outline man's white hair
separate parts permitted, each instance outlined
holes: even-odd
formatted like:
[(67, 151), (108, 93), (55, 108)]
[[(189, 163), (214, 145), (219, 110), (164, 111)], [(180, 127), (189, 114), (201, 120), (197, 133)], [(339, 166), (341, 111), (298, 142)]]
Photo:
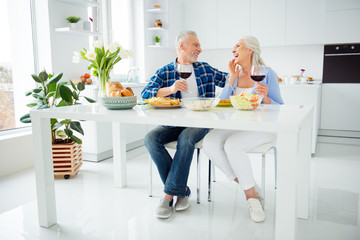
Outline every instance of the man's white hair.
[(192, 35), (196, 37), (197, 37), (197, 35), (195, 31), (194, 31), (187, 30), (180, 32), (177, 37), (175, 42), (175, 46), (177, 50), (179, 47), (180, 42), (184, 42), (185, 40), (188, 36), (188, 35)]
[(259, 66), (265, 66), (265, 64), (263, 60), (260, 55), (261, 55), (261, 52), (260, 45), (256, 37), (252, 36), (244, 36), (242, 38), (247, 48), (253, 51), (252, 61), (252, 65)]

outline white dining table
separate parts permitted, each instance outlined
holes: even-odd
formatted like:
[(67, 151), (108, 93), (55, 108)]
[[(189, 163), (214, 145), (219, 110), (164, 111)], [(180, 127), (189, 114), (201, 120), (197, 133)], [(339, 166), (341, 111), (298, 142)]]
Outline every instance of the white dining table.
[(34, 152), (39, 225), (43, 227), (50, 227), (57, 222), (51, 140), (50, 125), (49, 118), (88, 120), (104, 122), (112, 122), (114, 187), (126, 187), (126, 144), (124, 130), (127, 124), (149, 124), (205, 128), (256, 131), (275, 133), (277, 137), (278, 158), (277, 163), (277, 180), (274, 239), (295, 239), (297, 218), (308, 219), (309, 215), (309, 193), (310, 173), (312, 116), (313, 110), (311, 106), (265, 105), (260, 105), (255, 111), (242, 111), (231, 108), (215, 108), (208, 111), (192, 111), (186, 108), (164, 109), (159, 109), (147, 106), (137, 105), (133, 109), (121, 110), (108, 110), (99, 104), (95, 104), (69, 106), (65, 107), (36, 110), (30, 112), (32, 121), (32, 130), (34, 142)]

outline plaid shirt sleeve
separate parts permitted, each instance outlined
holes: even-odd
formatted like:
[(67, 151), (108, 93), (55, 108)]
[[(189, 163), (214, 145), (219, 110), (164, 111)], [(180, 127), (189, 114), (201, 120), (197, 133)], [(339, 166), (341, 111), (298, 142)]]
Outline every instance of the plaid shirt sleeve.
[(215, 95), (215, 86), (224, 87), (225, 85), (227, 73), (225, 72), (219, 71), (218, 69), (211, 67), (208, 63), (202, 62), (197, 62), (195, 66), (194, 67), (195, 73), (199, 79), (200, 80), (200, 84), (198, 84), (198, 88), (200, 97), (214, 97)]
[[(173, 64), (169, 64), (156, 71), (155, 75), (152, 77), (147, 85), (143, 90), (141, 94), (143, 99), (148, 99), (154, 97), (156, 97), (157, 92), (160, 88), (169, 87), (178, 79), (179, 79), (178, 75), (177, 75)], [(180, 93), (178, 92), (179, 93), (169, 95), (169, 97), (176, 98), (180, 98)]]

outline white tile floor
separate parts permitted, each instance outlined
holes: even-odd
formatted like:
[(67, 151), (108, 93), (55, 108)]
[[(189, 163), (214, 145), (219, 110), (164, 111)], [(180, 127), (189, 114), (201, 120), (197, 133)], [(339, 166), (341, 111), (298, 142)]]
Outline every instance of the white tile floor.
[[(170, 219), (160, 220), (152, 216), (162, 194), (162, 184), (154, 167), (154, 197), (148, 198), (148, 158), (145, 148), (139, 148), (128, 153), (128, 187), (123, 189), (113, 187), (112, 159), (97, 163), (85, 162), (77, 176), (70, 180), (55, 180), (58, 217), (58, 224), (48, 229), (38, 226), (34, 171), (32, 169), (12, 176), (0, 179), (0, 240), (15, 239), (42, 239), (46, 240), (59, 239), (73, 240), (90, 239), (189, 239), (273, 239), (275, 195), (274, 184), (274, 168), (271, 153), (268, 158), (266, 184), (266, 209), (267, 218), (264, 223), (256, 224), (250, 220), (243, 192), (235, 183), (230, 183), (221, 172), (217, 171), (217, 182), (213, 184), (213, 203), (207, 203), (207, 170), (208, 164), (205, 156), (201, 156), (202, 183), (201, 204), (196, 204), (196, 165), (194, 160), (188, 182), (193, 191), (191, 206), (187, 211), (173, 214)], [(312, 159), (310, 211), (310, 220), (297, 220), (297, 239), (328, 239), (360, 239), (360, 170), (360, 147), (355, 145), (341, 145), (325, 143), (319, 143), (317, 153)], [(253, 155), (254, 173), (258, 181), (260, 174), (260, 156)]]

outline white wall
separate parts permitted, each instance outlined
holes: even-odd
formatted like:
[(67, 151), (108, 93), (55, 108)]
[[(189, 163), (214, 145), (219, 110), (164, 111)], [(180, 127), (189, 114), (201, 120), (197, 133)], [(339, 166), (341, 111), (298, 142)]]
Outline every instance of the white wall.
[(0, 178), (14, 173), (20, 171), (33, 167), (34, 163), (33, 154), (33, 141), (31, 132), (25, 133), (15, 134), (8, 137), (4, 136), (0, 137), (0, 151), (1, 155), (0, 160)]
[[(305, 76), (309, 76), (318, 79), (322, 79), (323, 57), (323, 45), (305, 45), (301, 46), (293, 46), (271, 47), (266, 47), (262, 48), (262, 57), (267, 65), (275, 70), (279, 77), (283, 77), (287, 75), (299, 75), (301, 68), (305, 69)], [(203, 61), (207, 62), (212, 66), (224, 71), (228, 71), (227, 65), (229, 60), (232, 59), (232, 49), (218, 49), (216, 50), (204, 50), (199, 57), (199, 61)]]

